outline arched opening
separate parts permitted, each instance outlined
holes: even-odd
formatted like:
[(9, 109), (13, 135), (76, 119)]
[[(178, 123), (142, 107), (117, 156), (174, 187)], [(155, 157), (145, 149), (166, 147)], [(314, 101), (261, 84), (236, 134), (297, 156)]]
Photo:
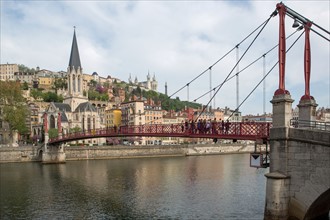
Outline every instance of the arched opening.
[(85, 131), (85, 117), (83, 115), (82, 122), (82, 130)]
[(81, 79), (79, 75), (78, 77), (78, 91), (80, 94), (81, 90)]
[(49, 124), (50, 128), (55, 128), (55, 118), (52, 114), (50, 117), (50, 126)]
[(87, 119), (87, 128), (89, 132), (91, 129), (91, 119), (89, 116)]
[(74, 74), (72, 77), (73, 91), (74, 92), (76, 92), (76, 77)]
[(329, 219), (330, 211), (330, 188), (327, 190), (318, 197), (312, 204), (308, 210), (305, 216), (304, 220), (327, 220)]

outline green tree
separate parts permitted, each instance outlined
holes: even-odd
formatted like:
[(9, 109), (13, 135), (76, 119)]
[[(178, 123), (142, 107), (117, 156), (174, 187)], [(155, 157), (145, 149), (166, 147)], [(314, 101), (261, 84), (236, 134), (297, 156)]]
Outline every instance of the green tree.
[(48, 91), (50, 92), (44, 93), (42, 95), (45, 102), (63, 102), (63, 98), (62, 95), (58, 95), (55, 93)]
[(105, 88), (110, 88), (110, 83), (108, 82), (104, 82), (103, 85)]
[(90, 80), (89, 85), (90, 87), (95, 88), (96, 88), (97, 82), (94, 80)]
[(2, 107), (2, 120), (8, 123), (9, 127), (10, 141), (11, 146), (13, 142), (13, 132), (16, 131), (20, 134), (24, 134), (28, 133), (28, 128), (26, 127), (25, 120), (27, 116), (27, 107), (25, 103), (25, 100), (22, 94), (21, 87), (19, 82), (9, 81), (3, 82), (5, 81), (0, 81), (0, 107)]
[(72, 133), (76, 133), (81, 131), (81, 128), (77, 126), (73, 128), (70, 128), (69, 132)]
[(93, 90), (89, 90), (88, 92), (88, 96), (89, 100), (98, 100), (99, 94), (97, 91)]
[(102, 101), (108, 101), (109, 99), (109, 98), (108, 94), (100, 94), (99, 99)]
[(35, 100), (38, 100), (39, 98), (43, 98), (43, 95), (41, 91), (37, 89), (31, 89), (30, 94)]
[(59, 89), (67, 89), (67, 83), (65, 78), (55, 78), (54, 82), (52, 86), (52, 87), (55, 91), (56, 95), (58, 90)]
[(54, 138), (58, 136), (58, 130), (59, 129), (51, 128), (48, 130), (49, 138)]
[(25, 81), (22, 85), (22, 89), (24, 90), (28, 90), (29, 87), (27, 82)]

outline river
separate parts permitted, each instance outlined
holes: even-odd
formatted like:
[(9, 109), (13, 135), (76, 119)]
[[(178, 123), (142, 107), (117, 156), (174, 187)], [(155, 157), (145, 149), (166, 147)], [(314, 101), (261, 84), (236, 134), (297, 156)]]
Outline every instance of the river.
[(69, 161), (65, 164), (49, 165), (44, 165), (37, 163), (14, 163), (0, 164), (0, 219), (139, 219), (263, 219), (266, 179), (264, 175), (269, 169), (257, 169), (249, 167), (249, 154), (225, 155), (151, 158)]

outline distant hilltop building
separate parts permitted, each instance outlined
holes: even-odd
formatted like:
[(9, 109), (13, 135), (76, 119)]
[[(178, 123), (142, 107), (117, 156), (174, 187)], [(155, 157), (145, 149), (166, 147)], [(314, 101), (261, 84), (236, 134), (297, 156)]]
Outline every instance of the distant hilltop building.
[(6, 63), (8, 64), (0, 64), (0, 80), (4, 81), (11, 80), (15, 80), (14, 73), (19, 72), (19, 68), (17, 64), (10, 64)]
[(133, 82), (131, 75), (131, 73), (128, 80), (128, 82), (131, 84), (135, 86), (139, 86), (141, 89), (150, 90), (157, 92), (158, 87), (158, 83), (156, 79), (155, 74), (153, 75), (152, 80), (150, 74), (148, 71), (147, 80), (148, 81), (139, 82), (136, 76), (134, 81)]

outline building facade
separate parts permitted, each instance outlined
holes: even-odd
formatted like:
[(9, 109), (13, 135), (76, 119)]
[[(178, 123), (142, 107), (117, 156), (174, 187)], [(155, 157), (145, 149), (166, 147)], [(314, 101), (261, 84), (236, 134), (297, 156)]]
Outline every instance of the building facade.
[(19, 68), (17, 64), (10, 64), (6, 63), (8, 64), (0, 64), (0, 80), (4, 81), (11, 80), (15, 80), (15, 75), (13, 75), (17, 72), (19, 72)]

